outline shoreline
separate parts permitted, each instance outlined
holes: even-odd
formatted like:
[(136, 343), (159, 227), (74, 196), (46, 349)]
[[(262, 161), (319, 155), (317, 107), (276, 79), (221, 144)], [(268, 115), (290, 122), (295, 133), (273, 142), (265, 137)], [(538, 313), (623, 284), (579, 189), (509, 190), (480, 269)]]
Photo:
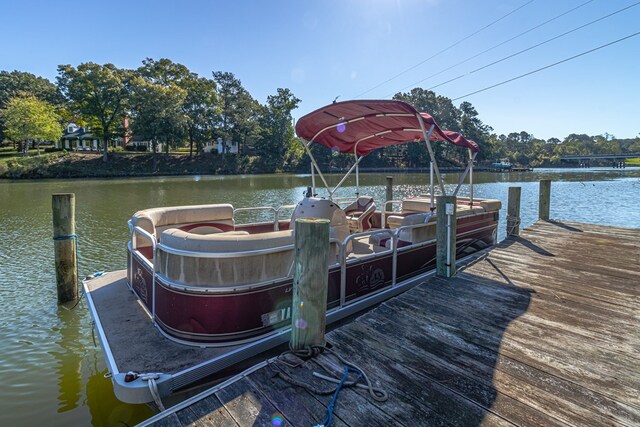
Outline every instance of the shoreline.
[[(100, 179), (173, 177), (201, 175), (210, 176), (260, 175), (285, 173), (308, 174), (308, 168), (271, 171), (263, 170), (249, 157), (228, 156), (223, 160), (221, 156), (207, 154), (191, 157), (187, 154), (171, 153), (166, 160), (163, 153), (157, 153), (155, 171), (153, 156), (147, 153), (136, 154), (112, 152), (107, 163), (102, 162), (102, 153), (55, 152), (26, 157), (16, 157), (0, 160), (0, 180), (7, 181), (62, 179)], [(383, 173), (398, 174), (429, 173), (429, 167), (416, 168), (398, 167), (360, 167), (360, 173)], [(498, 174), (525, 173), (530, 171), (499, 171), (493, 168), (484, 166), (475, 166), (473, 172), (490, 172)], [(534, 168), (539, 169), (549, 168), (573, 170), (578, 169), (588, 170), (593, 168), (581, 168), (559, 165), (546, 165)], [(455, 167), (440, 167), (441, 173), (463, 173), (465, 168)], [(326, 168), (325, 174), (337, 174), (346, 172), (348, 168)]]

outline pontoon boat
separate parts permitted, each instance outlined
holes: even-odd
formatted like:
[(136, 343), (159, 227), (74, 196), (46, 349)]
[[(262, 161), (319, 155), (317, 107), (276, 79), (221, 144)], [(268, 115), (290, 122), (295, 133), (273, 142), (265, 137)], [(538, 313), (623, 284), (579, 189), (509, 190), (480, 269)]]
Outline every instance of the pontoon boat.
[[(479, 149), (478, 145), (457, 133), (441, 129), (430, 115), (419, 112), (406, 102), (381, 100), (377, 101), (349, 101), (331, 104), (302, 117), (297, 123), (296, 130), (311, 160), (311, 189), (296, 205), (288, 207), (235, 208), (228, 204), (150, 208), (135, 213), (129, 222), (131, 237), (128, 247), (127, 282), (142, 308), (166, 339), (184, 346), (217, 347), (221, 356), (198, 365), (208, 369), (188, 370), (192, 380), (270, 348), (286, 341), (291, 319), (295, 219), (309, 217), (330, 219), (330, 258), (327, 267), (328, 281), (327, 322), (331, 323), (363, 310), (419, 283), (435, 266), (436, 242), (436, 188), (444, 195), (445, 187), (434, 157), (431, 143), (451, 143), (468, 151), (469, 163), (452, 194), (456, 195), (468, 176), (470, 183), (469, 197), (457, 197), (457, 257), (461, 258), (496, 243), (500, 201), (473, 198), (473, 161)], [(425, 143), (432, 159), (431, 187), (423, 196), (400, 200), (382, 201), (360, 194), (359, 163), (367, 155), (380, 148), (403, 143)], [(329, 186), (310, 149), (313, 143), (354, 156), (354, 164), (335, 187)], [(126, 382), (124, 369), (110, 366), (118, 397), (129, 402), (150, 400), (148, 392), (129, 376)], [(272, 220), (265, 222), (239, 224), (237, 214), (248, 210), (271, 212)], [(354, 171), (356, 188), (353, 200), (346, 202), (335, 197), (337, 191)], [(180, 381), (168, 386), (176, 376), (172, 374), (157, 378), (160, 394), (168, 394)], [(88, 287), (87, 292), (105, 351), (109, 352), (109, 338), (103, 331)], [(127, 386), (146, 392), (144, 396), (126, 392)], [(290, 218), (282, 218), (285, 209), (294, 209)], [(232, 349), (230, 358), (224, 348)]]

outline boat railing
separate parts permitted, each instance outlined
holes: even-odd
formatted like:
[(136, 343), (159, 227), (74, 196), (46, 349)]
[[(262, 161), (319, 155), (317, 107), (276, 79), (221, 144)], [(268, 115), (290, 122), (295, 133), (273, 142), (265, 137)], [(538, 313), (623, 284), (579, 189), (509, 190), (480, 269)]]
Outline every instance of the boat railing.
[(281, 216), (281, 212), (285, 210), (292, 210), (296, 208), (298, 204), (291, 204), (289, 205), (283, 205), (276, 209), (275, 220), (275, 231), (279, 230), (279, 223)]
[[(340, 303), (339, 308), (346, 306), (346, 269), (349, 262), (361, 261), (369, 257), (374, 257), (381, 254), (392, 253), (392, 286), (395, 286), (396, 267), (397, 261), (395, 246), (396, 247), (395, 241), (397, 238), (391, 230), (381, 229), (377, 229), (351, 234), (344, 239), (340, 248), (340, 266), (341, 270), (340, 287)], [(349, 243), (354, 240), (363, 237), (374, 235), (375, 234), (385, 234), (389, 236), (393, 242), (390, 248), (380, 252), (372, 254), (368, 256), (351, 259), (347, 259), (348, 254), (346, 249), (350, 246)]]
[[(144, 256), (140, 257), (148, 262), (147, 263), (151, 264), (152, 274), (152, 304), (151, 313), (152, 319), (155, 323), (155, 305), (156, 297), (155, 299), (156, 288), (155, 284), (156, 278), (156, 268), (155, 257), (157, 246), (156, 236), (138, 226), (134, 226), (129, 220), (128, 224), (131, 231), (131, 240), (132, 252), (137, 250), (137, 245), (135, 237), (136, 233), (149, 240), (151, 243), (153, 257), (149, 260)], [(133, 277), (129, 277), (129, 285), (133, 287)], [(129, 255), (133, 257), (133, 254)]]
[[(292, 251), (296, 245), (293, 244), (278, 246), (256, 250), (251, 250), (231, 252), (215, 252), (193, 251), (174, 248), (158, 242), (157, 249), (169, 254), (188, 257), (214, 259), (229, 259), (265, 255), (288, 251)], [(293, 277), (293, 267), (294, 259), (291, 264), (284, 275), (261, 282), (256, 282), (246, 285), (234, 285), (223, 287), (192, 286), (188, 284), (176, 281), (170, 278), (154, 269), (154, 275), (160, 276), (163, 282), (168, 286), (182, 290), (205, 293), (224, 293), (233, 291), (250, 289), (260, 287), (286, 279)], [(338, 245), (338, 253), (341, 253), (341, 248), (342, 244), (337, 238), (330, 238), (329, 243)], [(328, 268), (334, 268), (340, 265), (339, 260), (328, 266)]]
[[(415, 243), (402, 248), (398, 248), (398, 240), (402, 231), (416, 229), (433, 225), (432, 223), (417, 224), (402, 226), (394, 230), (382, 229), (377, 229), (351, 234), (342, 241), (332, 237), (328, 243), (338, 245), (338, 261), (331, 264), (328, 268), (340, 267), (340, 309), (346, 305), (346, 275), (347, 265), (356, 262), (386, 254), (392, 254), (392, 279), (391, 286), (395, 287), (397, 283), (397, 257), (399, 252), (420, 246), (433, 243), (436, 239)], [(152, 292), (151, 317), (155, 323), (156, 291), (156, 277), (160, 276), (155, 261), (157, 251), (161, 250), (172, 255), (214, 259), (224, 259), (264, 255), (293, 250), (296, 245), (292, 244), (255, 250), (232, 252), (210, 252), (192, 251), (173, 248), (162, 243), (158, 243), (154, 235), (137, 226), (133, 226), (129, 220), (129, 226), (131, 233), (131, 247), (133, 251), (137, 251), (134, 236), (139, 235), (150, 241), (154, 257), (150, 260), (142, 257), (152, 268)], [(388, 249), (360, 257), (349, 259), (347, 249), (353, 240), (368, 236), (379, 234), (387, 235), (391, 240), (391, 244)], [(227, 292), (231, 290), (237, 290), (238, 286), (209, 288), (192, 286), (169, 279), (166, 275), (161, 275), (163, 282), (172, 287), (199, 292)], [(293, 273), (293, 261), (286, 274), (281, 277), (258, 283), (253, 283), (248, 287), (253, 288), (263, 286), (284, 279), (292, 277)], [(253, 208), (240, 208), (248, 211)], [(128, 282), (132, 285), (132, 276)]]
[(278, 222), (278, 209), (268, 206), (262, 206), (259, 207), (235, 208), (233, 212), (234, 220), (235, 221), (237, 212), (252, 212), (267, 211), (272, 213), (273, 217), (274, 231), (279, 231)]

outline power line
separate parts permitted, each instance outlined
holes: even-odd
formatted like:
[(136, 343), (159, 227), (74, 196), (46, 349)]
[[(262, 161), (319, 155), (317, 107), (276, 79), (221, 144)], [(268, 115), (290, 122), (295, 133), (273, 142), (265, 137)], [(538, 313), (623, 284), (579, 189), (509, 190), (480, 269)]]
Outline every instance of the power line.
[(406, 89), (417, 85), (425, 81), (441, 74), (480, 56), (484, 54), (508, 43), (549, 23), (550, 23), (594, 1), (595, 0), (589, 0), (556, 16), (545, 21), (520, 33), (502, 42), (474, 55), (467, 58), (457, 63), (435, 73), (419, 81), (405, 87), (398, 91), (402, 91)]
[(367, 90), (354, 97), (354, 98), (358, 98), (391, 81), (422, 65), (427, 62), (445, 52), (458, 45), (468, 39), (490, 27), (535, 1), (536, 0), (530, 0), (511, 11), (474, 32), (441, 50), (424, 60), (406, 69), (390, 78)]
[[(466, 73), (440, 83), (427, 89), (431, 90), (452, 82), (497, 64), (505, 61), (521, 54), (570, 34), (591, 25), (636, 6), (640, 4), (640, 1), (599, 18), (577, 27), (563, 33), (514, 53), (473, 70)], [(412, 85), (406, 87), (400, 90), (405, 90), (406, 88), (414, 86), (421, 82), (417, 82)]]
[(624, 37), (605, 44), (581, 53), (565, 59), (534, 70), (518, 76), (498, 83), (473, 92), (452, 99), (452, 101), (456, 101), (481, 92), (497, 87), (533, 74), (580, 57), (604, 48), (639, 35), (640, 35), (640, 31)]

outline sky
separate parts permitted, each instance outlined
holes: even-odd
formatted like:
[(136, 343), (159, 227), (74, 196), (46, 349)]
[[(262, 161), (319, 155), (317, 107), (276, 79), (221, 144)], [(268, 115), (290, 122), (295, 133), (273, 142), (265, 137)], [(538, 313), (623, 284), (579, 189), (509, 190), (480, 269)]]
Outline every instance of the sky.
[(459, 76), (466, 76), (433, 89), (437, 94), (473, 103), (481, 120), (499, 134), (526, 131), (539, 138), (563, 138), (572, 133), (609, 134), (619, 138), (632, 138), (640, 135), (640, 35), (523, 78), (471, 96), (467, 94), (573, 56), (640, 31), (640, 4), (606, 19), (483, 70), (467, 75), (473, 70), (633, 4), (639, 0), (592, 0), (570, 13), (434, 77), (429, 77), (588, 1), (586, 0), (282, 0), (188, 1), (148, 0), (70, 1), (0, 0), (1, 31), (0, 70), (23, 70), (55, 81), (58, 64), (78, 65), (83, 62), (112, 63), (121, 68), (138, 68), (144, 58), (169, 58), (208, 78), (212, 71), (231, 71), (257, 100), (263, 103), (281, 87), (289, 88), (302, 101), (294, 114), (295, 119), (333, 101), (358, 98), (383, 99), (415, 87), (429, 88)]

